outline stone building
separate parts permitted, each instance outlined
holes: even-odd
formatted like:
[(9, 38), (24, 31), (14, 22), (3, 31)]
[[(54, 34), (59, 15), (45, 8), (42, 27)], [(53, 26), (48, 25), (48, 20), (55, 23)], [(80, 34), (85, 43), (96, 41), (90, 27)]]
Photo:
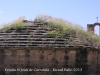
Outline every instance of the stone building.
[[(94, 30), (95, 26), (99, 25), (98, 26), (100, 27), (100, 23), (96, 23), (92, 24), (87, 24), (87, 31), (94, 34)], [(99, 36), (100, 34), (100, 28), (99, 29)]]
[[(82, 40), (84, 39), (78, 38), (73, 34), (74, 35), (68, 34), (67, 34), (65, 38), (61, 37), (55, 38), (51, 35), (48, 35), (47, 32), (51, 30), (47, 23), (42, 23), (38, 22), (28, 21), (24, 20), (24, 21), (26, 25), (22, 27), (17, 29), (13, 28), (10, 29), (5, 31), (1, 29), (0, 32), (0, 75), (99, 75), (100, 73), (100, 59), (99, 48), (95, 46), (96, 47), (92, 47), (92, 43), (89, 44), (87, 41), (87, 43)], [(71, 40), (69, 43), (68, 41), (71, 37), (77, 44), (72, 43)]]

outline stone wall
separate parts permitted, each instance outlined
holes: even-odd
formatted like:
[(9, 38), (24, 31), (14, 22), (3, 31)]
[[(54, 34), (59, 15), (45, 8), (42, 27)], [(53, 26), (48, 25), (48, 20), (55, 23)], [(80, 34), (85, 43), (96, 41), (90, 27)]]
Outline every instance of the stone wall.
[[(91, 24), (87, 24), (87, 31), (94, 34), (94, 30), (95, 26), (98, 26), (96, 25), (100, 26), (100, 23), (96, 22), (98, 23)], [(99, 31), (100, 31), (100, 30), (99, 29)]]
[[(13, 48), (7, 48), (5, 49), (1, 49), (0, 52), (0, 75), (95, 75), (100, 74), (100, 66), (99, 68), (100, 64), (100, 55), (98, 51), (93, 49), (77, 48), (79, 49), (47, 49), (29, 48), (31, 49), (27, 48), (26, 49), (24, 48), (15, 49)], [(39, 69), (43, 70), (43, 67), (45, 71), (38, 71)], [(69, 70), (74, 70), (74, 71), (68, 71), (68, 69), (69, 67)], [(9, 69), (13, 70), (14, 71), (9, 71)], [(75, 71), (77, 70), (79, 70), (80, 71)], [(60, 71), (55, 71), (58, 70)]]

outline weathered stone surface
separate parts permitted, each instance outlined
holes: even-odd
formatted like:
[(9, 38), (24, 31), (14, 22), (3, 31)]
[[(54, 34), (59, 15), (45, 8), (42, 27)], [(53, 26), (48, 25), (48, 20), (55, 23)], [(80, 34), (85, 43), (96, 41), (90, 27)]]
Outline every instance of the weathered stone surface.
[[(0, 65), (0, 75), (6, 75), (4, 74), (9, 75), (93, 75), (100, 74), (100, 55), (97, 50), (88, 50), (84, 48), (76, 49), (71, 49), (67, 50), (63, 49), (62, 50), (56, 49), (57, 50), (43, 49), (45, 50), (36, 49), (32, 48), (27, 51), (27, 49), (22, 49), (18, 48), (20, 49), (16, 49), (16, 51), (15, 51), (11, 49), (5, 50), (7, 49), (3, 49), (3, 51), (1, 51), (0, 58), (0, 63), (3, 65)], [(10, 69), (22, 69), (20, 68), (27, 69), (34, 69), (38, 71), (35, 71), (22, 71), (22, 72), (15, 70), (17, 71), (5, 71), (5, 68)], [(72, 69), (74, 68), (76, 70), (81, 70), (82, 68), (82, 71), (66, 71), (67, 68)], [(42, 68), (46, 69), (46, 68), (50, 70), (48, 71), (39, 71), (37, 70), (39, 69), (44, 69)], [(62, 69), (63, 67), (63, 71), (59, 70), (57, 71), (53, 70), (54, 68), (58, 69)], [(12, 57), (12, 55), (14, 52), (15, 54)], [(28, 57), (27, 55), (28, 53)]]
[[(9, 30), (9, 32), (6, 32), (0, 31), (0, 38), (1, 36), (0, 43), (0, 75), (100, 75), (100, 53), (98, 48), (90, 48), (92, 47), (91, 42), (90, 44), (88, 40), (87, 42), (89, 43), (84, 42), (81, 37), (80, 39), (73, 35), (66, 35), (66, 37), (65, 38), (59, 37), (61, 38), (54, 38), (50, 35), (45, 35), (49, 28), (47, 25), (39, 24), (41, 23), (37, 24), (32, 22), (25, 21), (27, 22), (27, 26), (22, 28), (23, 29), (19, 32), (14, 29)], [(88, 25), (88, 31), (92, 31), (92, 34), (94, 31), (94, 25), (98, 25), (96, 24), (92, 25)], [(73, 41), (77, 40), (76, 41), (77, 43), (76, 45), (70, 41), (70, 42), (67, 41), (71, 39), (69, 38), (74, 38)], [(46, 71), (39, 71), (42, 69), (46, 69)], [(72, 70), (74, 71), (71, 71)], [(77, 71), (78, 70), (80, 71)]]
[(87, 31), (94, 34), (94, 29), (96, 25), (99, 25), (100, 27), (100, 23), (95, 23), (93, 24), (87, 24)]

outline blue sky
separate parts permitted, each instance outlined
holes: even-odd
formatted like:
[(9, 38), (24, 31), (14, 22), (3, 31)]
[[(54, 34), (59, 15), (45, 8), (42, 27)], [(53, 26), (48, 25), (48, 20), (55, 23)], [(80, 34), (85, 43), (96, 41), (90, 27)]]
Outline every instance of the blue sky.
[[(99, 20), (98, 20), (100, 23), (100, 0), (0, 0), (0, 24), (6, 23), (12, 21), (17, 18), (21, 16), (25, 16), (25, 19), (29, 20), (34, 19), (37, 15), (42, 14), (44, 14), (60, 18), (64, 18), (63, 19), (71, 22), (74, 23), (81, 25), (85, 30), (87, 26), (87, 24), (95, 23), (97, 21), (96, 18), (97, 17), (99, 17)], [(98, 29), (100, 28), (96, 27), (95, 28), (96, 32), (94, 33), (98, 34)]]

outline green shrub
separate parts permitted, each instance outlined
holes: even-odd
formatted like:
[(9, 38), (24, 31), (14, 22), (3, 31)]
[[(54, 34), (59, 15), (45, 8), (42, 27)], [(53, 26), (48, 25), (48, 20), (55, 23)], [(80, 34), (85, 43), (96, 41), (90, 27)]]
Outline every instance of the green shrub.
[(4, 30), (6, 32), (10, 30), (12, 28), (17, 30), (26, 25), (25, 24), (24, 21), (23, 23), (24, 17), (19, 17), (19, 18), (10, 23), (8, 23), (4, 24), (2, 30)]
[[(65, 37), (66, 39), (66, 35), (70, 34), (68, 35), (73, 35), (80, 39), (80, 41), (83, 40), (85, 42), (89, 42), (93, 44), (91, 45), (96, 45), (100, 46), (100, 36), (98, 36), (94, 34), (92, 34), (84, 30), (81, 26), (76, 24), (72, 24), (71, 22), (65, 21), (62, 19), (56, 18), (49, 16), (44, 15), (40, 15), (35, 19), (38, 21), (47, 22), (51, 29), (49, 29), (51, 30), (47, 32), (47, 35), (53, 35), (53, 37)], [(73, 41), (73, 38), (72, 39)]]
[(12, 28), (16, 29), (17, 30), (23, 27), (24, 26), (25, 26), (24, 22), (22, 21), (20, 22), (19, 22), (12, 24)]

